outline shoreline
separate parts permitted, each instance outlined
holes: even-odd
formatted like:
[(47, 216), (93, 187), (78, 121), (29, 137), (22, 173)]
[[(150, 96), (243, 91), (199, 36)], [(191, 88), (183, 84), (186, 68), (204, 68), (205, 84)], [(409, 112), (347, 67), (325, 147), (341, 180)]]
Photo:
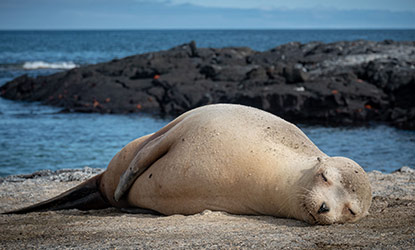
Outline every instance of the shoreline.
[[(10, 249), (21, 248), (64, 248), (79, 249), (83, 248), (104, 249), (156, 248), (160, 249), (177, 248), (261, 248), (269, 249), (276, 248), (349, 248), (353, 247), (364, 248), (412, 248), (415, 244), (415, 169), (404, 167), (399, 170), (389, 174), (373, 171), (368, 173), (372, 186), (373, 198), (369, 216), (354, 224), (336, 224), (328, 226), (312, 226), (296, 220), (275, 218), (268, 216), (250, 216), (234, 215), (222, 212), (205, 211), (199, 214), (188, 216), (179, 215), (163, 216), (124, 213), (114, 208), (88, 211), (71, 210), (15, 215), (0, 215), (0, 248)], [(41, 171), (31, 174), (0, 178), (0, 213), (50, 198), (78, 184), (102, 170), (98, 169), (85, 168), (73, 170)]]

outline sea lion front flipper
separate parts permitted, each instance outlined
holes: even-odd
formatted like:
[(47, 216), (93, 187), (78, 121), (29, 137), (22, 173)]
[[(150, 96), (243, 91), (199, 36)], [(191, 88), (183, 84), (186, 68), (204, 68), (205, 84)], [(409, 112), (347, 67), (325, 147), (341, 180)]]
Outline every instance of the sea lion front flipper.
[(120, 180), (114, 193), (114, 200), (118, 202), (124, 194), (126, 194), (129, 189), (137, 178), (143, 173), (156, 161), (166, 154), (171, 146), (175, 142), (175, 137), (172, 133), (168, 133), (171, 129), (183, 119), (183, 117), (180, 117), (170, 123), (154, 134), (141, 144), (139, 149), (137, 151), (136, 155), (120, 178)]

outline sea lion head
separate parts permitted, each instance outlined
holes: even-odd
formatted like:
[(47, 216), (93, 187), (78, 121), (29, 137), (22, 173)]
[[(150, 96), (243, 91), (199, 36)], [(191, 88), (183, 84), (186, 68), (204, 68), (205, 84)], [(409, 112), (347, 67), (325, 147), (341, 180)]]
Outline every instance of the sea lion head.
[(337, 223), (354, 222), (367, 215), (371, 202), (371, 188), (369, 180), (364, 170), (355, 162), (347, 158), (341, 157), (329, 157), (325, 158), (318, 158), (317, 163), (313, 168), (305, 173), (300, 182), (303, 186), (298, 197), (299, 199), (302, 219), (311, 224), (330, 224)]

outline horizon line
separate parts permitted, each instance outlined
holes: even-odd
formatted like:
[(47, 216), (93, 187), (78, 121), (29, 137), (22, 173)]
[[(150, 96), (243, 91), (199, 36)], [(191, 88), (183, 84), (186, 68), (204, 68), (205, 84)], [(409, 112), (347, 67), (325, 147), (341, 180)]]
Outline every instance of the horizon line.
[(341, 27), (337, 28), (329, 27), (326, 28), (322, 27), (293, 27), (289, 28), (9, 28), (0, 28), (0, 31), (273, 31), (296, 30), (305, 30), (303, 31), (312, 30), (341, 30), (357, 30), (355, 31), (364, 30), (394, 30), (392, 31), (398, 30), (407, 31), (405, 30), (415, 31), (415, 27), (377, 27)]

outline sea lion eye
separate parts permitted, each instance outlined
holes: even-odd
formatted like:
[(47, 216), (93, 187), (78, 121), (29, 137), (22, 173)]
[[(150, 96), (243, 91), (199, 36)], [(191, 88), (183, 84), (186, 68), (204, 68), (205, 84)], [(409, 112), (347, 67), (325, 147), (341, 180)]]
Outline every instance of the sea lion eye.
[(357, 214), (353, 211), (353, 210), (349, 208), (350, 209), (348, 209), (350, 213), (354, 216)]
[(329, 182), (328, 181), (325, 175), (323, 174), (325, 173), (321, 173), (321, 176), (325, 182)]

